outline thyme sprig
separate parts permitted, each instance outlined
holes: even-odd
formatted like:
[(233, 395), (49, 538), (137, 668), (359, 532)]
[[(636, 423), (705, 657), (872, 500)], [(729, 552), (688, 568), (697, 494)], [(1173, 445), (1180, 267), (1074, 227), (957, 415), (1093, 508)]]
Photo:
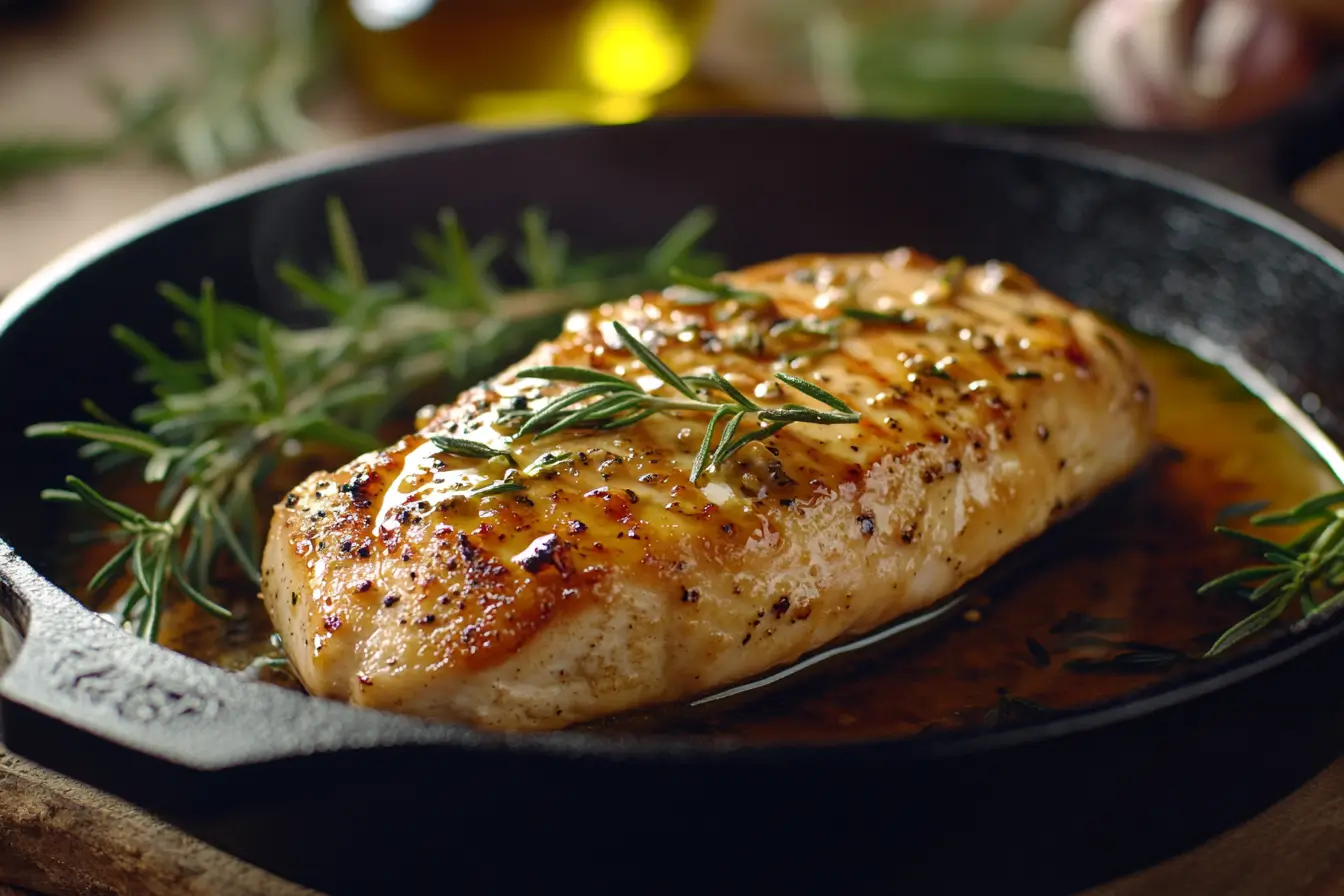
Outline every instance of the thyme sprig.
[[(614, 429), (630, 426), (655, 414), (682, 411), (705, 413), (712, 415), (689, 475), (695, 484), (708, 468), (715, 467), (751, 442), (765, 440), (791, 423), (844, 424), (857, 423), (861, 415), (846, 405), (842, 400), (812, 382), (784, 373), (775, 373), (777, 380), (832, 409), (824, 411), (792, 403), (771, 409), (755, 403), (719, 373), (681, 376), (670, 369), (659, 357), (618, 321), (612, 325), (622, 343), (663, 385), (677, 393), (673, 396), (656, 395), (633, 382), (605, 372), (579, 367), (542, 367), (519, 370), (517, 377), (579, 384), (575, 388), (554, 398), (540, 408), (501, 411), (500, 421), (517, 425), (515, 439), (529, 434), (538, 439), (569, 429)], [(762, 425), (756, 430), (738, 435), (739, 428), (749, 415)], [(712, 401), (710, 393), (726, 395), (727, 401)]]
[[(323, 278), (286, 263), (276, 273), (303, 306), (325, 312), (326, 324), (299, 330), (253, 309), (220, 299), (208, 280), (196, 296), (169, 284), (159, 291), (176, 312), (181, 347), (174, 352), (125, 327), (115, 327), (111, 336), (140, 362), (138, 377), (153, 389), (154, 400), (134, 409), (127, 424), (86, 402), (91, 420), (42, 423), (28, 428), (27, 436), (79, 439), (79, 454), (102, 470), (137, 462), (142, 480), (158, 488), (154, 511), (137, 510), (106, 497), (77, 476), (66, 477), (65, 488), (43, 492), (48, 500), (84, 505), (112, 524), (104, 535), (120, 546), (87, 585), (90, 601), (121, 582), (114, 607), (123, 624), (151, 641), (157, 637), (165, 604), (182, 595), (219, 617), (230, 611), (210, 597), (218, 577), (231, 567), (256, 583), (264, 517), (258, 501), (278, 464), (332, 449), (348, 454), (379, 448), (378, 429), (431, 383), (438, 392), (470, 383), (557, 330), (566, 311), (668, 285), (672, 266), (713, 269), (719, 261), (695, 249), (713, 219), (704, 209), (686, 216), (651, 252), (577, 256), (537, 209), (524, 213), (518, 263), (529, 281), (523, 289), (504, 289), (491, 268), (506, 244), (495, 236), (472, 244), (452, 211), (441, 214), (438, 232), (418, 237), (422, 266), (393, 283), (371, 280), (344, 208), (334, 199), (328, 205), (328, 227), (336, 270)], [(476, 495), (521, 489), (521, 482), (502, 482), (476, 490)]]
[(1250, 589), (1246, 599), (1258, 608), (1222, 634), (1205, 655), (1214, 656), (1257, 633), (1281, 617), (1295, 601), (1305, 618), (1330, 609), (1344, 601), (1344, 491), (1336, 491), (1310, 499), (1285, 512), (1261, 513), (1251, 517), (1250, 524), (1257, 526), (1309, 526), (1300, 535), (1282, 544), (1221, 525), (1214, 528), (1216, 532), (1244, 541), (1253, 546), (1266, 562), (1231, 572), (1208, 582), (1199, 589), (1199, 595), (1235, 589)]

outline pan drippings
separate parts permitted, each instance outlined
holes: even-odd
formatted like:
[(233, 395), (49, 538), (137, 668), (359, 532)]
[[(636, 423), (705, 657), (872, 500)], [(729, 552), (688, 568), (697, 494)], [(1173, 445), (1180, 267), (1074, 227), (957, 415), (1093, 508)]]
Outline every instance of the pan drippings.
[[(953, 611), (937, 614), (920, 635), (909, 632), (815, 665), (805, 674), (729, 699), (603, 723), (597, 727), (713, 734), (765, 740), (802, 740), (907, 736), (934, 729), (992, 726), (1115, 697), (1189, 670), (1222, 630), (1245, 615), (1246, 605), (1236, 598), (1195, 596), (1198, 584), (1247, 562), (1245, 548), (1212, 532), (1215, 523), (1237, 526), (1257, 503), (1285, 507), (1339, 485), (1329, 468), (1269, 408), (1221, 369), (1156, 339), (1133, 337), (1156, 386), (1159, 449), (1135, 477), (1065, 524), (1059, 526), (965, 594)], [(236, 618), (226, 623), (209, 617), (187, 601), (172, 601), (164, 620), (162, 641), (176, 650), (229, 669), (244, 670), (259, 656), (272, 655), (270, 623), (250, 583), (238, 583), (228, 593)], [(80, 583), (105, 560), (105, 548), (88, 549), (64, 585)], [(278, 672), (260, 673), (283, 686), (289, 680)]]

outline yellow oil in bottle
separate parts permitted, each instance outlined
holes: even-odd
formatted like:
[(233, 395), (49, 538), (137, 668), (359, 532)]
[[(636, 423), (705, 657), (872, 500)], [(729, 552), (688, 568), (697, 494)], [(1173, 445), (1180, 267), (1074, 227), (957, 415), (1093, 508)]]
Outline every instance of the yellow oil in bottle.
[(423, 119), (455, 119), (481, 124), (571, 120), (616, 123), (639, 120), (656, 112), (660, 99), (685, 80), (692, 67), (696, 46), (713, 6), (713, 0), (331, 0), (348, 61), (375, 102), (395, 113)]

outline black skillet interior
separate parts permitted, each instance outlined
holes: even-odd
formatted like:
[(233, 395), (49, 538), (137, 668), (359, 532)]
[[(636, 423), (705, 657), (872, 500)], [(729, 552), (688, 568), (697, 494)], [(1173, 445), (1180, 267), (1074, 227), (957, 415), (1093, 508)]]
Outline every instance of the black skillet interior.
[[(759, 749), (562, 737), (501, 739), (354, 710), (239, 681), (118, 633), (37, 579), (15, 556), (0, 553), (0, 606), (28, 633), (24, 651), (0, 683), (5, 741), (13, 750), (135, 800), (233, 853), (330, 892), (387, 891), (430, 872), (450, 883), (552, 881), (564, 867), (599, 888), (623, 878), (649, 889), (692, 880), (787, 885), (878, 875), (925, 892), (996, 880), (1062, 893), (1169, 855), (1268, 804), (1338, 755), (1343, 692), (1315, 684), (1336, 680), (1344, 667), (1332, 624), (1257, 653), (1225, 673), (1149, 701), (989, 737), (828, 748)], [(117, 321), (163, 336), (168, 318), (153, 293), (156, 282), (214, 278), (222, 294), (278, 309), (282, 294), (270, 271), (278, 257), (315, 262), (323, 257), (322, 202), (333, 193), (346, 201), (375, 275), (392, 274), (407, 258), (408, 234), (451, 204), (475, 232), (509, 229), (522, 206), (541, 202), (580, 246), (644, 246), (693, 205), (710, 204), (720, 216), (711, 243), (736, 265), (798, 251), (850, 251), (910, 244), (935, 254), (1010, 259), (1072, 299), (1161, 334), (1199, 332), (1238, 351), (1294, 398), (1320, 396), (1322, 427), (1338, 439), (1344, 360), (1332, 347), (1344, 317), (1342, 256), (1310, 229), (1194, 179), (1119, 157), (1053, 146), (1034, 138), (863, 121), (695, 119), (478, 139), (451, 133), (396, 141), (385, 151), (331, 165), (304, 162), (255, 191), (222, 189), (176, 220), (19, 290), (10, 307), (41, 297), (0, 331), (0, 442), (12, 476), (0, 509), (0, 535), (40, 570), (59, 562), (52, 511), (36, 495), (72, 467), (71, 453), (21, 438), (24, 424), (79, 415), (79, 399), (91, 395), (115, 411), (133, 402), (129, 365), (105, 334)]]

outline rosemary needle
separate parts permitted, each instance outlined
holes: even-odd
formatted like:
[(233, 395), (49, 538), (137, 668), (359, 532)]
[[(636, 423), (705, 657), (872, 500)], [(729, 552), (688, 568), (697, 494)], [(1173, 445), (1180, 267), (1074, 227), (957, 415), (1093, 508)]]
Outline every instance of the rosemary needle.
[(764, 305), (770, 301), (770, 296), (763, 292), (741, 289), (723, 281), (691, 274), (679, 268), (674, 267), (669, 271), (674, 283), (664, 291), (665, 295), (682, 305), (696, 305), (711, 304), (724, 300), (734, 300), (749, 305)]
[(478, 459), (492, 459), (497, 457), (505, 460), (509, 466), (516, 467), (517, 463), (508, 449), (499, 449), (477, 441), (437, 434), (431, 436), (430, 440), (440, 451), (462, 457)]

